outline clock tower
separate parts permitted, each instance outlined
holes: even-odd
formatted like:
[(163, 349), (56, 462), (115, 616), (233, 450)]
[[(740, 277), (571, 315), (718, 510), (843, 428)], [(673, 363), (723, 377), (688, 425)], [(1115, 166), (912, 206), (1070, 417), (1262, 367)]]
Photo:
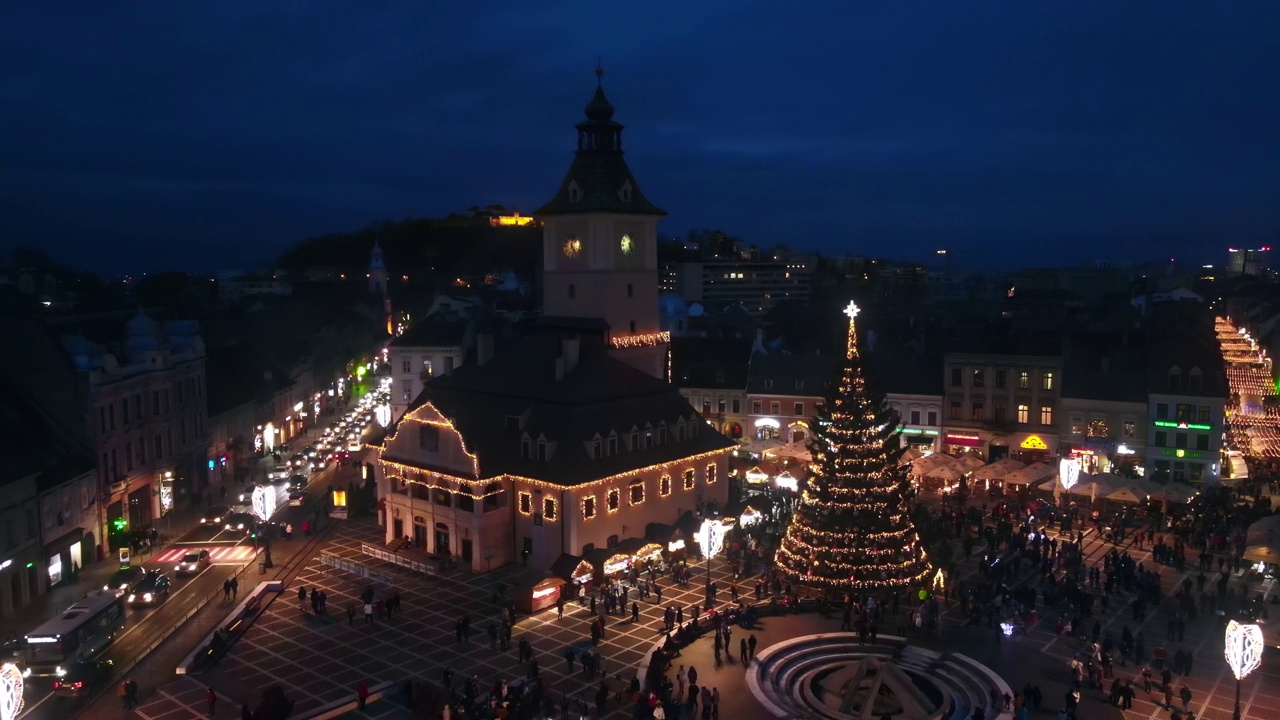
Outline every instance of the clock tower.
[(622, 146), (622, 125), (613, 120), (614, 108), (606, 98), (601, 83), (603, 70), (597, 67), (597, 90), (585, 109), (586, 119), (577, 124), (577, 149), (572, 163), (556, 195), (533, 214), (543, 223), (543, 314), (548, 317), (603, 319), (609, 327), (607, 341), (618, 358), (651, 375), (666, 379), (668, 337), (659, 330), (657, 247), (657, 223), (666, 213), (646, 199), (625, 161)]

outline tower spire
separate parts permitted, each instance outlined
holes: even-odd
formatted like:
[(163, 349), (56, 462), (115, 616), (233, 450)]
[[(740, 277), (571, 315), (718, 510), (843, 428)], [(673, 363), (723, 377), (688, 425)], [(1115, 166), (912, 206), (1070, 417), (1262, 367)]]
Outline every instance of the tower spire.
[(595, 71), (597, 78), (597, 85), (598, 89), (602, 88), (602, 78), (604, 71), (602, 64), (602, 60), (601, 56), (597, 56), (597, 65)]

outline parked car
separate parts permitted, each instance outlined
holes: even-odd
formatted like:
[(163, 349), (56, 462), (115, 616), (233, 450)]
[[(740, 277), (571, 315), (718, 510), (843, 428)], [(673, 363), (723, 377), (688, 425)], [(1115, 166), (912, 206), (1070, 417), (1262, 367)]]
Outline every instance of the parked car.
[(128, 603), (132, 605), (151, 605), (159, 603), (168, 596), (171, 588), (171, 581), (167, 575), (158, 571), (149, 571), (141, 581), (135, 585), (127, 598)]
[(198, 574), (211, 564), (211, 558), (208, 550), (200, 549), (202, 550), (188, 552), (180, 559), (175, 568), (175, 575), (181, 576)]
[(87, 660), (73, 663), (66, 669), (66, 673), (53, 681), (53, 690), (55, 694), (64, 695), (79, 695), (90, 691), (110, 681), (113, 671), (113, 660)]
[(107, 581), (103, 586), (103, 590), (114, 590), (119, 597), (129, 593), (138, 582), (143, 579), (144, 572), (142, 566), (125, 566), (116, 571)]

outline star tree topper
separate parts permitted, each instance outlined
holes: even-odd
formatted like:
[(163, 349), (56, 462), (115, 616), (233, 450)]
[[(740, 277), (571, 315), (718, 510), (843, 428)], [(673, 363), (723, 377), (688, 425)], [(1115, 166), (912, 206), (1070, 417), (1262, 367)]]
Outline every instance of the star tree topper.
[(856, 319), (856, 315), (860, 312), (860, 308), (852, 300), (847, 307), (842, 313), (846, 314), (852, 322)]

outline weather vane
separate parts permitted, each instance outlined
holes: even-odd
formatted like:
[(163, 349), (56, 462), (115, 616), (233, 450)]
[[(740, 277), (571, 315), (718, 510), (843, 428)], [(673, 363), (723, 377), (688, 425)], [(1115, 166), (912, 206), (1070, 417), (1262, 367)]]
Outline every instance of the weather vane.
[(860, 308), (856, 304), (855, 302), (851, 301), (848, 306), (843, 312), (845, 314), (849, 317), (851, 321), (856, 319), (856, 315), (860, 312)]

